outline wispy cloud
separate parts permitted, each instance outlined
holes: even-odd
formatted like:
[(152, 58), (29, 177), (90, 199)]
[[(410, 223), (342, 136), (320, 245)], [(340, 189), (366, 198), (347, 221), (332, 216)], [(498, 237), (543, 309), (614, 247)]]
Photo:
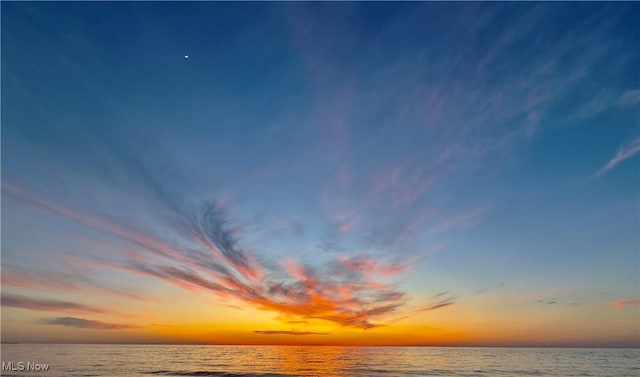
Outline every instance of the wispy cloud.
[(421, 307), (412, 310), (392, 319), (390, 322), (396, 322), (416, 315), (423, 312), (427, 312), (436, 310), (448, 307), (456, 304), (459, 298), (450, 294), (447, 292), (442, 292), (435, 295), (431, 298), (431, 302)]
[(349, 273), (349, 272), (361, 274), (367, 279), (372, 279), (375, 275), (389, 276), (408, 271), (413, 260), (408, 260), (401, 262), (381, 263), (369, 255), (358, 255), (352, 256), (343, 254), (337, 257), (337, 264), (332, 265), (335, 272), (336, 268), (341, 273)]
[(621, 145), (614, 157), (609, 160), (595, 175), (596, 177), (604, 174), (615, 167), (622, 162), (632, 157), (640, 151), (640, 138), (638, 138)]
[(437, 233), (441, 232), (445, 232), (453, 228), (460, 227), (466, 227), (470, 226), (476, 222), (478, 218), (485, 214), (487, 210), (487, 207), (478, 207), (468, 212), (451, 215), (440, 221), (440, 223), (431, 229), (431, 232)]
[(123, 269), (138, 274), (158, 278), (187, 290), (201, 290), (215, 294), (219, 297), (238, 300), (260, 309), (277, 312), (285, 318), (296, 317), (306, 319), (321, 319), (337, 323), (344, 326), (366, 329), (380, 326), (371, 321), (383, 320), (386, 316), (399, 310), (407, 298), (405, 293), (395, 290), (376, 280), (377, 277), (393, 275), (405, 270), (409, 267), (398, 262), (387, 264), (374, 262), (372, 258), (364, 256), (353, 259), (338, 258), (322, 271), (310, 266), (296, 263), (292, 260), (287, 260), (284, 265), (287, 276), (250, 283), (221, 271), (210, 271), (206, 275), (183, 266), (173, 266), (131, 262), (124, 264), (111, 264), (112, 267)]
[[(3, 182), (2, 186), (3, 192), (35, 206), (101, 231), (137, 246), (170, 264), (165, 269), (173, 272), (194, 269), (207, 272), (215, 271), (220, 279), (235, 286), (243, 285), (237, 279), (260, 281), (261, 270), (258, 262), (245, 252), (237, 247), (233, 230), (228, 229), (228, 222), (224, 216), (222, 209), (214, 204), (205, 206), (202, 210), (185, 217), (177, 219), (182, 225), (179, 229), (185, 240), (197, 247), (185, 250), (179, 249), (150, 234), (143, 233), (132, 228), (102, 218), (52, 203), (17, 187)], [(139, 260), (131, 261), (131, 251), (125, 255), (131, 262), (120, 265), (123, 267), (128, 266), (154, 276), (164, 276), (158, 272), (152, 273), (154, 267), (143, 267)], [(182, 265), (186, 268), (175, 268), (175, 264)], [(192, 274), (186, 273), (181, 275), (187, 277)], [(204, 286), (213, 287), (208, 282)], [(199, 278), (200, 283), (206, 281)], [(141, 268), (135, 268), (139, 264)]]
[(640, 300), (636, 299), (630, 299), (628, 300), (621, 300), (610, 302), (609, 301), (609, 306), (613, 307), (614, 308), (624, 308), (630, 306), (636, 306), (640, 305)]
[(456, 298), (454, 297), (450, 297), (441, 300), (437, 302), (423, 307), (417, 310), (416, 312), (420, 312), (431, 311), (450, 306), (455, 304), (456, 302)]
[(326, 336), (331, 335), (331, 333), (323, 332), (298, 331), (292, 330), (257, 330), (253, 332), (261, 335), (291, 335), (298, 336), (315, 335), (319, 335)]
[(37, 290), (49, 290), (88, 291), (107, 293), (121, 296), (133, 299), (139, 301), (146, 301), (152, 298), (130, 292), (124, 289), (117, 289), (112, 286), (106, 286), (95, 281), (77, 272), (73, 274), (69, 274), (50, 271), (32, 270), (6, 266), (1, 271), (0, 284), (5, 287), (9, 286)]
[(337, 213), (336, 219), (339, 225), (338, 228), (338, 232), (345, 233), (350, 231), (359, 223), (359, 219), (355, 212), (350, 212), (348, 213)]
[(166, 246), (167, 245), (148, 235), (141, 232), (134, 231), (130, 227), (106, 220), (100, 217), (66, 207), (41, 198), (19, 187), (3, 181), (2, 186), (3, 193), (36, 207), (96, 229), (153, 252), (163, 257), (172, 258), (180, 258), (180, 253), (173, 249)]
[[(398, 313), (408, 298), (405, 293), (394, 289), (378, 279), (407, 271), (412, 260), (383, 262), (366, 255), (341, 255), (321, 269), (288, 260), (283, 263), (285, 275), (281, 272), (268, 270), (256, 259), (241, 249), (237, 244), (238, 231), (229, 229), (230, 223), (221, 209), (215, 206), (209, 206), (191, 216), (183, 224), (190, 224), (181, 233), (194, 248), (178, 249), (151, 235), (140, 233), (134, 229), (124, 227), (101, 218), (47, 202), (12, 186), (8, 186), (10, 193), (39, 207), (95, 228), (134, 244), (159, 258), (148, 260), (139, 257), (122, 260), (95, 259), (100, 265), (162, 280), (188, 290), (203, 290), (225, 298), (238, 300), (258, 308), (304, 319), (322, 319), (345, 326), (366, 329), (381, 326), (376, 321), (382, 321), (392, 313)], [(14, 296), (7, 296), (7, 306), (16, 306), (42, 310), (78, 312), (102, 312), (101, 309), (61, 301), (37, 300)]]
[(632, 106), (638, 104), (640, 104), (640, 89), (635, 89), (631, 90), (628, 90), (621, 95), (618, 101), (620, 105), (627, 106)]
[(32, 298), (20, 295), (8, 294), (3, 293), (1, 297), (1, 305), (4, 307), (13, 307), (32, 310), (53, 312), (76, 313), (106, 313), (109, 312), (103, 309), (87, 305), (66, 301), (50, 299), (46, 299)]
[(435, 181), (433, 177), (425, 175), (421, 164), (413, 164), (405, 163), (376, 174), (373, 178), (369, 194), (367, 200), (377, 202), (381, 201), (386, 202), (393, 208), (397, 209), (411, 206), (431, 188)]
[(285, 261), (284, 267), (290, 277), (294, 278), (294, 282), (284, 282), (271, 285), (269, 290), (275, 299), (259, 302), (265, 309), (273, 308), (281, 312), (306, 318), (324, 319), (345, 326), (367, 329), (380, 326), (370, 321), (383, 318), (401, 307), (406, 298), (403, 292), (396, 291), (376, 279), (382, 275), (400, 272), (402, 270), (394, 264), (375, 263), (372, 258), (365, 256), (355, 258), (340, 257), (328, 264), (326, 269), (320, 271), (313, 267), (297, 263), (292, 260)]
[(77, 328), (93, 329), (108, 330), (113, 330), (134, 328), (135, 326), (124, 324), (111, 323), (93, 320), (89, 320), (81, 318), (71, 317), (57, 317), (57, 318), (41, 320), (37, 322), (38, 324), (55, 325)]

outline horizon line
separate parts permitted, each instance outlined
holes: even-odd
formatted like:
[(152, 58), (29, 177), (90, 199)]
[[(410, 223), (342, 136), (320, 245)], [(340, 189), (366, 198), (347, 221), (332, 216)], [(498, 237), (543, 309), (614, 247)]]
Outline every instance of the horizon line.
[(531, 345), (518, 344), (508, 345), (474, 345), (470, 344), (450, 345), (416, 344), (393, 344), (389, 345), (379, 344), (313, 344), (269, 343), (260, 344), (254, 343), (230, 343), (178, 342), (174, 343), (166, 342), (148, 342), (150, 343), (136, 342), (127, 343), (119, 342), (32, 342), (26, 341), (22, 342), (8, 341), (1, 341), (0, 345), (19, 344), (27, 344), (32, 345), (36, 344), (47, 345), (105, 345), (158, 346), (258, 346), (281, 347), (420, 347), (443, 348), (565, 348), (569, 349), (574, 348), (587, 349), (640, 349), (640, 344), (636, 345)]

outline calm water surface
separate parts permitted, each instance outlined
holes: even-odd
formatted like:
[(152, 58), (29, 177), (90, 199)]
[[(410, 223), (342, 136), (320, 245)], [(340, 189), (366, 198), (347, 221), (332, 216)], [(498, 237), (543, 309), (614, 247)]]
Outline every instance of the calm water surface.
[[(533, 348), (440, 348), (418, 347), (315, 347), (243, 346), (95, 345), (58, 345), (4, 344), (0, 347), (3, 366), (2, 376), (86, 377), (91, 376), (133, 377), (172, 376), (224, 376), (229, 377), (272, 376), (383, 377), (418, 376), (640, 376), (640, 349), (555, 349)], [(50, 364), (47, 371), (12, 371), (7, 369), (20, 369), (19, 362), (26, 367), (27, 363)]]

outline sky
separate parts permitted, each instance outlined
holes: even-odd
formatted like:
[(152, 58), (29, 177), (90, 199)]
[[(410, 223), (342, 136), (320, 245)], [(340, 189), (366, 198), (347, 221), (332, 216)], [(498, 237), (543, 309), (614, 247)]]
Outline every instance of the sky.
[(181, 3), (1, 2), (1, 299), (2, 341), (33, 342), (355, 345), (564, 346), (640, 347), (640, 72), (640, 5), (636, 3), (201, 2)]

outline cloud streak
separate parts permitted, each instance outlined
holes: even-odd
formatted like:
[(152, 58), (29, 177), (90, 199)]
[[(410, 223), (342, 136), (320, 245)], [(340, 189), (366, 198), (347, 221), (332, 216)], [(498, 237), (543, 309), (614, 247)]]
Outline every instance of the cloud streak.
[(452, 295), (448, 295), (447, 296), (448, 292), (442, 292), (435, 295), (431, 298), (436, 300), (416, 309), (410, 311), (392, 319), (390, 322), (392, 323), (411, 317), (420, 313), (426, 312), (433, 311), (451, 306), (457, 304), (458, 297)]
[(109, 330), (113, 330), (126, 329), (134, 328), (135, 326), (123, 324), (111, 323), (93, 320), (89, 320), (81, 318), (71, 317), (58, 317), (51, 319), (45, 319), (37, 322), (38, 324), (53, 325), (57, 325), (67, 327), (87, 329)]
[(609, 303), (609, 306), (620, 309), (623, 308), (630, 306), (636, 306), (640, 305), (640, 300), (636, 299), (632, 299), (628, 300), (622, 300), (614, 301)]
[(301, 331), (289, 330), (257, 330), (253, 332), (261, 335), (287, 335), (300, 336), (317, 335), (328, 336), (332, 333), (322, 332)]
[(1, 273), (1, 277), (0, 282), (2, 286), (7, 286), (39, 290), (65, 290), (85, 292), (90, 291), (107, 293), (121, 296), (140, 301), (146, 301), (150, 298), (129, 292), (123, 289), (117, 289), (103, 285), (77, 273), (72, 275), (50, 271), (41, 271), (22, 269), (11, 267), (5, 267)]
[(40, 311), (71, 313), (89, 313), (100, 314), (107, 313), (107, 311), (103, 309), (87, 305), (67, 301), (50, 299), (44, 299), (32, 298), (24, 296), (11, 294), (5, 294), (3, 293), (1, 297), (1, 303), (3, 307), (12, 307)]
[(600, 176), (604, 174), (615, 167), (622, 162), (632, 157), (637, 154), (640, 150), (640, 138), (638, 138), (626, 143), (621, 146), (618, 150), (614, 157), (609, 160), (595, 175), (596, 177)]

